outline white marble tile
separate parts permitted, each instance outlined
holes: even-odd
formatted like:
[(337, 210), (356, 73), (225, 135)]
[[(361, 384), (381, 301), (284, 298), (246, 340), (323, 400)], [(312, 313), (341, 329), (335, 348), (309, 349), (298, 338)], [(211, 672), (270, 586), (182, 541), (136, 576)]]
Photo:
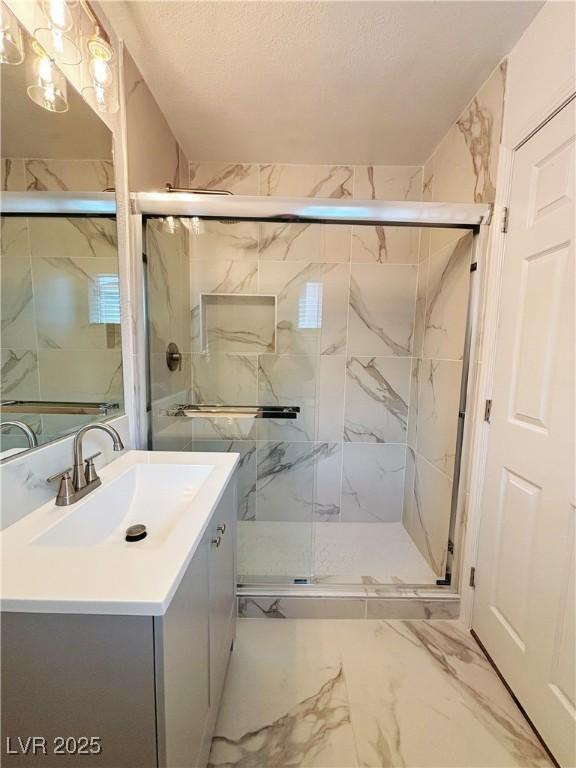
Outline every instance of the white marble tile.
[[(118, 258), (34, 258), (32, 264), (34, 295), (39, 346), (54, 349), (120, 349), (120, 324), (102, 322), (99, 317), (100, 281), (107, 279), (118, 280)], [(120, 305), (118, 299), (118, 318), (120, 315)]]
[(165, 353), (169, 342), (175, 342), (183, 353), (187, 350), (190, 337), (190, 297), (189, 280), (188, 235), (185, 227), (178, 227), (173, 233), (164, 229), (159, 220), (149, 220), (147, 224), (147, 272), (149, 327), (149, 344), (152, 352)]
[(3, 157), (0, 164), (1, 172), (1, 189), (4, 191), (25, 191), (26, 188), (24, 166), (24, 159), (18, 158)]
[[(418, 261), (419, 230), (415, 228), (401, 227), (376, 227), (354, 226), (352, 238), (352, 262), (366, 262), (414, 264)], [(418, 166), (357, 166), (355, 170), (354, 198), (361, 200), (420, 200), (422, 188), (422, 169)]]
[(472, 235), (468, 234), (430, 256), (427, 284), (427, 296), (424, 326), (423, 356), (427, 358), (461, 360), (463, 355), (468, 303), (472, 239)]
[(191, 188), (210, 189), (222, 189), (230, 191), (238, 195), (259, 195), (259, 166), (255, 165), (235, 163), (191, 162), (189, 166), (189, 183)]
[(57, 159), (25, 159), (25, 181), (27, 190), (42, 191), (103, 191), (115, 187), (113, 162), (109, 160), (79, 160)]
[(64, 396), (66, 400), (123, 402), (122, 366), (121, 354), (119, 350), (94, 350), (88, 351), (78, 350), (38, 349), (38, 367), (42, 399), (51, 400), (61, 400)]
[(0, 265), (1, 276), (0, 285), (0, 304), (1, 308), (0, 343), (3, 348), (12, 347), (34, 348), (36, 344), (36, 330), (31, 266), (30, 259), (19, 257), (9, 257), (3, 256)]
[(417, 267), (381, 264), (353, 264), (351, 278), (349, 324), (348, 353), (355, 356), (389, 355), (410, 356), (412, 348), (417, 272)]
[(32, 257), (57, 258), (97, 257), (112, 258), (117, 258), (117, 236), (115, 220), (102, 218), (93, 218), (31, 217), (29, 221), (30, 240), (31, 252)]
[(344, 350), (346, 339), (347, 304), (348, 290), (348, 267), (344, 264), (320, 264), (301, 262), (263, 262), (259, 264), (259, 293), (265, 295), (275, 295), (277, 299), (276, 351), (280, 354), (298, 354), (309, 353), (338, 354)]
[(351, 226), (341, 225), (275, 223), (261, 223), (260, 227), (259, 242), (259, 258), (263, 260), (319, 262), (346, 262), (350, 260)]
[(233, 440), (212, 440), (194, 439), (190, 445), (190, 450), (204, 452), (227, 452), (240, 454), (240, 459), (237, 466), (238, 510), (238, 521), (254, 521), (256, 513), (256, 442), (248, 440), (239, 441)]
[(290, 598), (247, 598), (239, 597), (238, 602), (238, 616), (245, 618), (286, 619), (363, 619), (366, 607), (366, 600), (362, 598)]
[(458, 361), (441, 361), (426, 359), (421, 362), (420, 389), (418, 413), (418, 424), (417, 449), (430, 463), (449, 476), (453, 476), (457, 434), (462, 368), (462, 363)]
[(194, 226), (190, 226), (190, 253), (191, 259), (216, 260), (222, 259), (235, 261), (240, 260), (254, 260), (258, 254), (259, 226), (257, 222), (241, 221), (236, 222), (203, 220), (197, 226), (199, 232), (195, 231)]
[(258, 378), (258, 405), (299, 406), (301, 410), (296, 419), (263, 419), (258, 421), (258, 438), (262, 440), (291, 440), (308, 441), (315, 440), (317, 396), (317, 382), (319, 357), (306, 355), (260, 355), (259, 359)]
[(452, 480), (433, 466), (421, 455), (415, 454), (414, 489), (412, 495), (407, 485), (407, 506), (404, 510), (403, 521), (414, 542), (439, 578), (443, 578), (445, 574), (451, 508)]
[[(257, 299), (233, 302), (229, 295), (241, 295), (252, 296), (258, 293), (258, 263), (254, 260), (237, 261), (226, 259), (211, 260), (190, 260), (190, 305), (191, 319), (190, 330), (193, 352), (206, 351), (206, 345), (213, 351), (224, 351), (250, 354), (261, 351), (273, 351), (275, 344), (274, 317), (270, 328), (270, 308), (274, 314), (274, 307), (270, 300), (259, 303)], [(220, 318), (225, 326), (220, 335), (213, 326), (210, 338), (206, 324), (208, 310), (213, 317)], [(223, 298), (209, 299), (211, 293)]]
[(324, 355), (319, 360), (316, 411), (317, 420), (316, 435), (318, 440), (338, 442), (343, 440), (344, 417), (344, 405), (346, 370), (346, 358), (342, 356)]
[(17, 217), (0, 217), (0, 256), (14, 258), (30, 258), (30, 251), (28, 231), (28, 218), (19, 216)]
[(0, 391), (3, 399), (7, 398), (22, 399), (40, 399), (38, 371), (38, 355), (35, 349), (5, 349), (1, 349), (1, 364)]
[(352, 167), (346, 166), (306, 165), (289, 165), (273, 164), (260, 166), (260, 194), (269, 196), (296, 197), (345, 198), (352, 197), (354, 171)]
[(312, 523), (314, 497), (314, 482), (316, 455), (320, 449), (317, 444), (310, 442), (259, 442), (257, 446), (257, 507), (256, 516), (258, 521), (283, 521)]
[(355, 522), (371, 522), (400, 521), (402, 513), (404, 473), (406, 447), (403, 445), (379, 444), (344, 443), (342, 500), (341, 517), (342, 521)]
[[(258, 370), (258, 360), (256, 356), (251, 356), (220, 354), (192, 355), (192, 402), (203, 404), (242, 405), (256, 405), (258, 398), (257, 376)], [(253, 440), (256, 435), (256, 420), (245, 418), (218, 418), (193, 418), (193, 439)]]
[(367, 600), (367, 619), (404, 620), (426, 619), (431, 620), (454, 620), (459, 618), (460, 612), (460, 599), (428, 599), (411, 597), (406, 599), (398, 598), (373, 598)]
[(346, 398), (344, 436), (345, 440), (351, 442), (404, 443), (406, 438), (410, 384), (411, 358), (355, 357), (347, 360)]
[(314, 520), (319, 521), (338, 521), (340, 516), (341, 500), (342, 458), (342, 444), (338, 442), (326, 443), (316, 443), (315, 483), (314, 498)]
[(354, 739), (340, 654), (330, 627), (322, 622), (247, 620), (239, 622), (236, 645), (231, 661), (209, 761), (211, 768), (238, 766), (305, 766), (321, 768), (353, 768), (357, 765)]
[(405, 766), (409, 768), (484, 768), (541, 767), (551, 765), (525, 720), (472, 637), (451, 621), (340, 622), (336, 628), (341, 650), (359, 761), (363, 766)]
[(426, 296), (428, 275), (429, 263), (429, 258), (419, 262), (418, 271), (417, 286), (414, 322), (413, 355), (416, 357), (421, 357), (423, 353), (424, 334), (426, 303)]
[[(181, 367), (173, 371), (168, 368), (165, 352), (150, 353), (150, 374), (151, 396), (153, 402), (165, 398), (172, 398), (172, 404), (187, 402), (191, 400), (191, 355), (183, 353)], [(183, 397), (183, 400), (177, 401), (176, 396)]]
[(415, 357), (411, 359), (411, 369), (410, 394), (408, 412), (408, 425), (406, 437), (406, 441), (408, 446), (415, 450), (416, 446), (418, 423), (418, 412), (419, 390), (421, 359)]

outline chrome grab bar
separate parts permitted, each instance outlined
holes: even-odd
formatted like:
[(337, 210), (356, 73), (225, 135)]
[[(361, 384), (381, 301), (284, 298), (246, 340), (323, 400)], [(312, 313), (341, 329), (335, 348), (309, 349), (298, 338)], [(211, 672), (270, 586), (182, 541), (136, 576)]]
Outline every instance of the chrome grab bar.
[(53, 414), (82, 414), (86, 415), (97, 414), (102, 414), (106, 415), (111, 411), (119, 410), (119, 403), (115, 402), (96, 403), (94, 402), (71, 402), (47, 401), (25, 400), (7, 400), (0, 402), (0, 409), (6, 413), (30, 413)]
[(300, 406), (280, 406), (276, 405), (248, 406), (188, 404), (177, 404), (166, 410), (162, 415), (191, 418), (241, 418), (296, 419), (300, 411)]

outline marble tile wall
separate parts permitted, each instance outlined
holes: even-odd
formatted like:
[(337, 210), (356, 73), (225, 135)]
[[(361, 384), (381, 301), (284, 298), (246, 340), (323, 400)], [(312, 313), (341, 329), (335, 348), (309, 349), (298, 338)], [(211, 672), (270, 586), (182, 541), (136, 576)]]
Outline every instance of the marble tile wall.
[[(97, 323), (90, 320), (92, 289), (97, 287), (100, 276), (118, 276), (118, 261), (116, 221), (107, 219), (15, 217), (2, 219), (0, 235), (1, 302), (2, 316), (0, 331), (2, 398), (43, 399), (111, 400), (123, 403), (123, 387), (120, 328), (118, 323)], [(2, 158), (2, 188), (12, 191), (31, 190), (85, 190), (104, 189), (114, 185), (113, 165), (110, 160), (63, 160)], [(22, 414), (21, 419), (30, 425), (42, 444), (60, 436), (86, 419), (63, 416)], [(26, 445), (24, 435), (2, 432), (2, 449), (18, 448)]]
[[(302, 409), (297, 421), (200, 419), (162, 428), (162, 442), (169, 445), (171, 433), (179, 445), (190, 438), (188, 448), (241, 451), (242, 461), (240, 516), (245, 520), (307, 523), (400, 521), (402, 515), (417, 292), (420, 231), (416, 229), (238, 222), (201, 222), (199, 233), (184, 226), (169, 239), (178, 240), (177, 257), (166, 242), (149, 259), (149, 289), (157, 299), (158, 312), (150, 311), (151, 345), (159, 361), (159, 397), (171, 394), (168, 383), (178, 378), (162, 369), (162, 354), (169, 335), (180, 338), (189, 325), (190, 395), (199, 403), (298, 405)], [(375, 199), (421, 199), (422, 171), (420, 167), (374, 167), (263, 165), (190, 163), (190, 186), (227, 189), (239, 194)], [(189, 263), (189, 301), (183, 296), (185, 249)], [(266, 300), (275, 298), (275, 318)], [(173, 393), (186, 391), (180, 383), (174, 383)], [(156, 249), (158, 236), (154, 232), (150, 241)]]
[[(406, 475), (403, 522), (418, 547), (439, 577), (443, 577), (449, 556), (447, 549), (456, 445), (462, 364), (472, 252), (472, 235), (458, 230), (423, 230), (419, 250), (412, 384), (408, 420)], [(423, 168), (423, 200), (494, 203), (497, 165), (504, 102), (506, 67), (505, 61), (495, 71), (442, 140)], [(484, 265), (481, 253), (475, 279), (482, 279)], [(473, 393), (469, 389), (468, 400), (473, 403)]]

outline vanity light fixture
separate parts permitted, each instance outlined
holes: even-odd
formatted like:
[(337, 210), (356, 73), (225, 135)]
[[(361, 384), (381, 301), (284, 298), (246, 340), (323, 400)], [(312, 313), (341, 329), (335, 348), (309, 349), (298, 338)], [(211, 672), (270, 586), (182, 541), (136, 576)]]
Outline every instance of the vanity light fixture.
[(77, 34), (74, 12), (78, 0), (42, 0), (41, 7), (48, 21), (48, 27), (37, 28), (34, 33), (35, 37), (43, 48), (54, 58), (63, 64), (72, 65), (80, 64), (82, 57), (80, 49), (76, 42)]
[(82, 89), (82, 94), (85, 99), (97, 112), (114, 112), (117, 108), (114, 85), (114, 71), (113, 66), (114, 52), (111, 46), (101, 33), (100, 28), (96, 26), (94, 34), (87, 39), (86, 46), (89, 56), (88, 70), (92, 83)]
[(0, 7), (0, 63), (15, 65), (20, 64), (24, 59), (24, 47), (22, 33), (18, 21), (8, 9), (2, 4)]
[(27, 92), (31, 100), (48, 111), (61, 113), (67, 111), (69, 107), (67, 99), (67, 80), (56, 66), (54, 60), (49, 57), (37, 40), (31, 40), (31, 55), (27, 57)]

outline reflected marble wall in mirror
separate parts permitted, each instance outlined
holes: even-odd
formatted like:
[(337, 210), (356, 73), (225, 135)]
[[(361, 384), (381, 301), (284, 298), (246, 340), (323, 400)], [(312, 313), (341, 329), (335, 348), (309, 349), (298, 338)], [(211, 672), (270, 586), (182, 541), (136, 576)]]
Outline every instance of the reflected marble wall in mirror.
[[(31, 216), (23, 215), (1, 216), (0, 279), (1, 410), (0, 461), (27, 450), (32, 442), (42, 445), (72, 432), (87, 422), (116, 417), (123, 412), (123, 391), (116, 219), (100, 217)], [(33, 198), (47, 191), (106, 191), (114, 188), (114, 174), (111, 132), (69, 82), (67, 89), (68, 110), (63, 113), (50, 112), (33, 102), (27, 95), (26, 62), (17, 65), (1, 64), (1, 191), (21, 191)], [(25, 424), (27, 431), (12, 422)]]

